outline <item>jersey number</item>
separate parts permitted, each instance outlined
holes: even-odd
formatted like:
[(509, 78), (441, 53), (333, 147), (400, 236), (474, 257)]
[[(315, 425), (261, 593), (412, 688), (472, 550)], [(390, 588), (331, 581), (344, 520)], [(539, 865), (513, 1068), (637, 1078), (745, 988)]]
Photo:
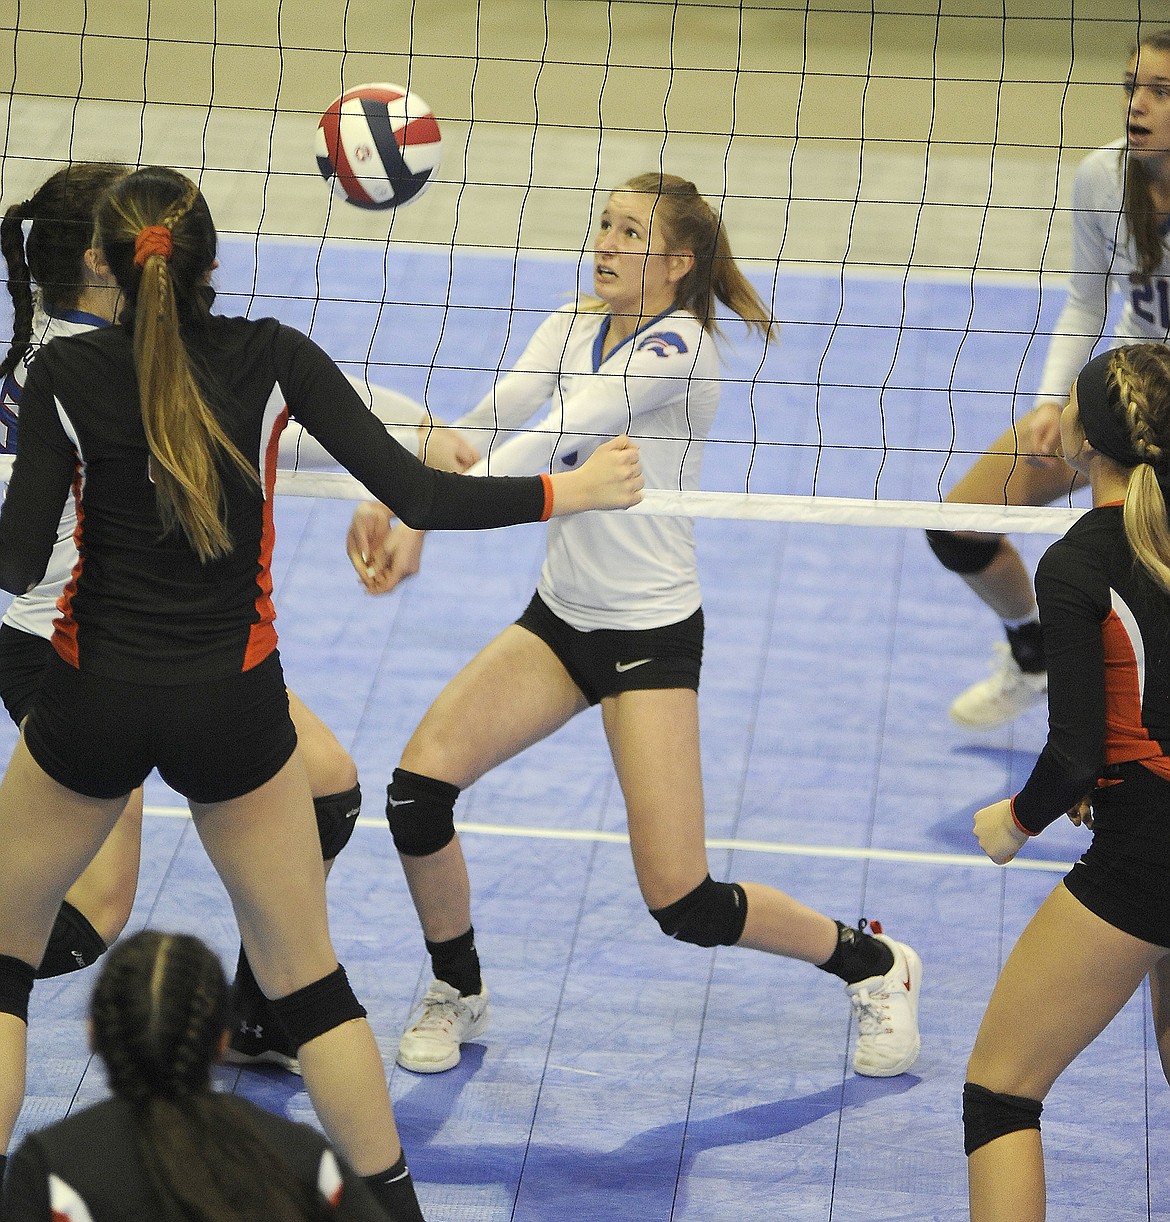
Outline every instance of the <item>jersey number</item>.
[(1170, 285), (1165, 278), (1156, 278), (1147, 284), (1135, 284), (1132, 288), (1132, 303), (1135, 313), (1149, 324), (1156, 326), (1165, 331), (1170, 332)]

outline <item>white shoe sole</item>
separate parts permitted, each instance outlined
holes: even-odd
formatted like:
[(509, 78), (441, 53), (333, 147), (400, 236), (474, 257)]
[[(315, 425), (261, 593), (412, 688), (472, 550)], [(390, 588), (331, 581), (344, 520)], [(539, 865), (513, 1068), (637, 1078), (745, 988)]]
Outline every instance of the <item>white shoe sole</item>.
[(422, 1060), (412, 1059), (403, 1053), (400, 1045), (395, 1062), (401, 1067), (411, 1072), (422, 1074), (428, 1074), (444, 1072), (457, 1066), (460, 1062), (462, 1045), (470, 1042), (487, 1029), (490, 1019), (490, 1009), (486, 1006), (484, 1011), (465, 1033), (460, 1044), (455, 1047), (449, 1056), (441, 1060)]

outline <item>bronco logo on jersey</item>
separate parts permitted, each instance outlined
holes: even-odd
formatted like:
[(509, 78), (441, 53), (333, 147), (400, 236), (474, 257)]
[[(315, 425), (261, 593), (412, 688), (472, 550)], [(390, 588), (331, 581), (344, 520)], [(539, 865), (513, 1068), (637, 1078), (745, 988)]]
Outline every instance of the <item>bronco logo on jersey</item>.
[(675, 332), (657, 332), (648, 336), (637, 345), (637, 350), (648, 349), (660, 357), (664, 358), (674, 354), (682, 355), (688, 351), (686, 344), (680, 335)]

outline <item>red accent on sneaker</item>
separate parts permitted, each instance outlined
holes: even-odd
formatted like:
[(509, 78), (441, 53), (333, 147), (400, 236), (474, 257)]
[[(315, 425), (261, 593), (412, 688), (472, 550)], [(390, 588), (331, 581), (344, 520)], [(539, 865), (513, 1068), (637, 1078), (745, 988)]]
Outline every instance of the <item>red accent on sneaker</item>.
[(880, 935), (884, 932), (880, 921), (876, 920), (870, 920), (867, 925), (868, 931), (874, 935)]

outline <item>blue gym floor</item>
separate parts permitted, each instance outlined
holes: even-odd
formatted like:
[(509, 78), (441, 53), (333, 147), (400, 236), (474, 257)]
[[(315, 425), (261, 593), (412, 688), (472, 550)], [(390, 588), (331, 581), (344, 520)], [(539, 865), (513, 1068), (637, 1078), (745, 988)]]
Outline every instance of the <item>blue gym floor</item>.
[[(474, 786), (458, 807), (474, 885), (477, 938), (493, 998), (493, 1026), (449, 1074), (419, 1077), (393, 1067), (399, 1031), (430, 978), (422, 943), (382, 814), (384, 788), (404, 741), (446, 678), (524, 607), (540, 567), (542, 528), (429, 538), (421, 575), (377, 601), (362, 593), (342, 552), (350, 504), (286, 497), (279, 504), (276, 591), (287, 680), (355, 755), (366, 796), (364, 814), (329, 883), (335, 943), (375, 1028), (420, 1197), (430, 1222), (679, 1222), (958, 1219), (966, 1215), (959, 1098), (966, 1057), (1000, 965), (1026, 920), (1086, 843), (1087, 832), (1057, 823), (1004, 871), (983, 860), (970, 833), (972, 811), (1020, 786), (1045, 738), (1042, 711), (990, 736), (959, 732), (946, 717), (952, 695), (984, 674), (997, 629), (991, 616), (933, 561), (919, 531), (702, 520), (697, 524), (708, 630), (701, 703), (712, 875), (768, 882), (845, 921), (876, 917), (923, 956), (922, 1056), (911, 1073), (889, 1081), (858, 1078), (849, 1070), (850, 1010), (841, 985), (808, 966), (735, 949), (705, 951), (665, 941), (645, 912), (628, 858), (622, 804), (594, 712)], [(708, 454), (708, 488), (934, 500), (1013, 415), (1012, 389), (1029, 385), (1044, 345), (1028, 338), (1058, 303), (1023, 284), (916, 283), (788, 273), (775, 286), (783, 341), (761, 366), (759, 347), (729, 326), (724, 409)], [(396, 249), (384, 266), (377, 248), (227, 245), (219, 278), (224, 310), (276, 314), (305, 327), (335, 356), (421, 398), (450, 419), (470, 404), (576, 280), (573, 262)], [(1051, 1219), (1169, 1219), (1170, 1107), (1143, 991), (1055, 1087), (1045, 1108)], [(130, 925), (197, 931), (234, 963), (236, 937), (229, 906), (175, 795), (151, 782), (138, 902)], [(46, 1123), (103, 1093), (102, 1073), (85, 1054), (84, 1015), (90, 980), (83, 974), (36, 987), (24, 1129)], [(230, 1071), (220, 1082), (282, 1113), (312, 1120), (300, 1080), (275, 1071)], [(1021, 548), (1033, 560), (1049, 540), (1025, 537)]]

